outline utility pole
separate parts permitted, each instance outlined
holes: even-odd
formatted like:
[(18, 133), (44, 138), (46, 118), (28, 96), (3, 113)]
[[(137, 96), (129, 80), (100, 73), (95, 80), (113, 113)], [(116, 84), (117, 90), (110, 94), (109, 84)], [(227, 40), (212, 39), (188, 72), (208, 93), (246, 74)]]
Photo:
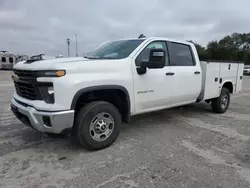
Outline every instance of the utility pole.
[(78, 57), (78, 45), (77, 38), (77, 34), (75, 34), (76, 46), (76, 57)]
[(70, 57), (70, 40), (71, 39), (67, 38), (68, 51), (68, 57)]

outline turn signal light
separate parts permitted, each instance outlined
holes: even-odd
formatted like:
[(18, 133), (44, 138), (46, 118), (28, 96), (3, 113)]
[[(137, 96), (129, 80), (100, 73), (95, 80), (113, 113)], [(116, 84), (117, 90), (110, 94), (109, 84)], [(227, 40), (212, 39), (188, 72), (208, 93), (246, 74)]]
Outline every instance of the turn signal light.
[(59, 77), (61, 77), (65, 75), (65, 71), (63, 70), (58, 70), (60, 71), (56, 71), (56, 75)]

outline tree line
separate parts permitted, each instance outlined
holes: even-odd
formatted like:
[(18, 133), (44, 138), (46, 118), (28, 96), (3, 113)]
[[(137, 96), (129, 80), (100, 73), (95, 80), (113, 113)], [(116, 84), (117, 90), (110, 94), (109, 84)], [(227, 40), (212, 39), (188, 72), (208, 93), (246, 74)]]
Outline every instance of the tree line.
[(205, 48), (201, 45), (192, 41), (188, 41), (194, 43), (197, 49), (200, 59), (201, 60), (219, 60), (238, 61), (242, 61), (246, 64), (250, 65), (250, 33), (233, 33), (233, 34), (223, 37), (222, 39), (209, 42)]

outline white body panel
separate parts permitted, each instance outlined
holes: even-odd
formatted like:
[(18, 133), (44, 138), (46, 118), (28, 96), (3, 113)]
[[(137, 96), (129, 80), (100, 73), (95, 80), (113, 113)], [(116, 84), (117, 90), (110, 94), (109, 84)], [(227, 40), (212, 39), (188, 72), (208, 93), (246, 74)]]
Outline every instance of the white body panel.
[(203, 88), (204, 86), (204, 94), (203, 98), (204, 100), (218, 97), (220, 94), (219, 89), (220, 83), (219, 85), (220, 69), (220, 63), (216, 63), (202, 62), (203, 69), (204, 81)]
[(223, 62), (225, 63), (220, 63), (221, 67), (220, 68), (220, 77), (225, 79), (229, 79), (231, 78), (235, 79), (237, 75), (238, 65), (237, 63), (227, 63)]
[[(24, 62), (21, 62), (15, 65), (15, 69), (34, 70), (48, 70), (65, 69), (67, 73), (66, 76), (59, 78), (47, 78), (43, 77), (37, 79), (38, 81), (43, 82), (53, 82), (54, 87), (55, 99), (55, 104), (48, 104), (43, 101), (32, 101), (19, 97), (15, 92), (14, 96), (19, 100), (31, 105), (40, 110), (49, 111), (65, 110), (69, 110), (71, 106), (74, 95), (80, 90), (85, 88), (94, 86), (113, 85), (117, 85), (122, 86), (127, 89), (129, 93), (130, 99), (131, 104), (134, 104), (133, 91), (133, 79), (131, 71), (130, 62), (129, 64), (130, 58), (121, 60), (114, 60), (110, 61), (106, 60), (88, 60), (81, 57), (77, 58), (61, 58), (49, 60), (38, 61), (31, 64), (24, 64)], [(134, 107), (135, 106), (131, 105), (131, 112), (134, 112)]]
[[(132, 70), (134, 78), (135, 111), (134, 115), (135, 114), (143, 113), (173, 107), (191, 103), (195, 102), (201, 90), (201, 74), (194, 74), (195, 70), (201, 73), (201, 69), (197, 52), (196, 51), (195, 46), (189, 43), (183, 42), (184, 44), (188, 44), (193, 52), (195, 62), (197, 62), (195, 66), (166, 66), (161, 69), (147, 69), (147, 73), (143, 75), (138, 75), (135, 64), (135, 60), (136, 58), (144, 48), (154, 40), (149, 40), (144, 43), (142, 47), (132, 54)], [(170, 40), (163, 38), (159, 38), (156, 40), (166, 42)], [(174, 76), (168, 76), (165, 74), (170, 72), (174, 72)], [(190, 83), (193, 83), (192, 87), (190, 87)]]
[(237, 93), (241, 91), (242, 85), (242, 80), (243, 70), (244, 64), (240, 63), (215, 62), (201, 62), (202, 69), (203, 75), (203, 79), (201, 96), (198, 98), (203, 100), (212, 99), (217, 97), (220, 95), (221, 89), (225, 83), (229, 82), (232, 83), (233, 87), (233, 93)]
[[(131, 69), (133, 73), (133, 80), (134, 90), (135, 112), (131, 114), (138, 114), (158, 110), (168, 108), (173, 106), (175, 98), (175, 90), (170, 89), (175, 81), (176, 77), (166, 76), (166, 73), (171, 72), (172, 67), (166, 66), (161, 69), (147, 69), (146, 74), (142, 75), (138, 75), (135, 64), (135, 60), (144, 48), (154, 40), (147, 40), (141, 47), (134, 51), (131, 55), (132, 59), (131, 64)], [(160, 40), (166, 42), (166, 39), (161, 38)]]
[[(47, 104), (46, 102), (39, 100), (32, 101), (21, 97), (14, 93), (14, 98), (39, 110), (48, 111), (55, 111), (70, 110), (73, 98), (78, 91), (82, 89), (94, 86), (107, 86), (112, 85), (124, 87), (128, 91), (130, 102), (130, 114), (132, 115), (191, 103), (195, 102), (198, 98), (207, 99), (218, 97), (220, 93), (221, 86), (226, 82), (232, 82), (236, 91), (240, 91), (242, 82), (241, 78), (243, 71), (243, 66), (238, 64), (231, 64), (231, 69), (228, 71), (228, 64), (219, 63), (203, 63), (202, 68), (194, 45), (191, 43), (163, 38), (149, 38), (140, 44), (127, 58), (118, 60), (90, 60), (82, 57), (74, 58), (62, 58), (39, 61), (31, 63), (20, 62), (15, 65), (14, 69), (29, 70), (66, 70), (66, 75), (60, 78), (49, 78), (41, 77), (36, 80), (40, 82), (52, 82), (54, 87), (55, 100), (55, 104)], [(142, 75), (137, 74), (135, 63), (135, 59), (140, 52), (146, 45), (155, 40), (172, 41), (178, 43), (189, 45), (192, 51), (196, 65), (194, 66), (166, 66), (160, 69), (147, 69), (146, 74)], [(214, 79), (219, 76), (224, 81), (220, 84)], [(166, 72), (174, 72), (175, 76), (166, 76)], [(198, 70), (199, 74), (195, 74)]]
[[(201, 90), (201, 74), (194, 74), (195, 71), (201, 72), (200, 63), (195, 66), (186, 67), (182, 66), (177, 67), (172, 67), (172, 72), (176, 72), (175, 73), (172, 84), (172, 90), (174, 91), (174, 95), (172, 103), (173, 106), (177, 106), (196, 102), (197, 98), (198, 97)], [(189, 84), (192, 83), (191, 85)]]
[(244, 68), (244, 64), (238, 64), (237, 78), (236, 83), (235, 92), (238, 93), (242, 90), (242, 79)]
[(133, 68), (134, 80), (134, 89), (135, 103), (135, 107), (136, 111), (135, 114), (152, 111), (159, 109), (168, 108), (166, 107), (172, 106), (172, 102), (174, 95), (174, 90), (169, 90), (170, 86), (171, 87), (174, 80), (173, 77), (171, 77), (167, 78), (165, 74), (165, 73), (170, 71), (170, 67), (165, 67), (162, 69), (149, 69), (145, 75), (138, 75), (135, 68)]

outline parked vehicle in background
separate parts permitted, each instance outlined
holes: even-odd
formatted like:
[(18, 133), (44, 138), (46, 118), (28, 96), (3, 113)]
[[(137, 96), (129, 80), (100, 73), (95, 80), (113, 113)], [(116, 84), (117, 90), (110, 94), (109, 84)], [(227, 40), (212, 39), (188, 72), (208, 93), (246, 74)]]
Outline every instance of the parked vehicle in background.
[(14, 64), (16, 63), (16, 59), (15, 55), (6, 51), (1, 51), (0, 54), (0, 69), (12, 69)]
[(29, 57), (26, 55), (16, 55), (12, 53), (10, 53), (6, 51), (0, 51), (0, 69), (5, 70), (11, 70), (15, 64), (21, 61), (25, 61), (28, 60)]
[(46, 133), (50, 136), (70, 132), (83, 147), (92, 150), (102, 149), (111, 145), (119, 135), (122, 122), (129, 123), (130, 116), (203, 101), (211, 104), (212, 110), (216, 113), (225, 113), (230, 105), (230, 94), (241, 92), (244, 63), (238, 62), (216, 61), (200, 61), (194, 44), (187, 42), (164, 38), (140, 38), (138, 39), (127, 39), (109, 42), (100, 46), (92, 52), (88, 53), (85, 57), (67, 58), (58, 58), (46, 60), (36, 59), (30, 60), (16, 64), (13, 71), (13, 78), (15, 89), (11, 103), (11, 108), (13, 112), (20, 121), (38, 131)]
[(250, 75), (250, 65), (245, 65), (244, 68), (244, 75)]
[(23, 61), (27, 61), (29, 58), (29, 56), (27, 55), (21, 55), (17, 54), (16, 57), (16, 63)]

